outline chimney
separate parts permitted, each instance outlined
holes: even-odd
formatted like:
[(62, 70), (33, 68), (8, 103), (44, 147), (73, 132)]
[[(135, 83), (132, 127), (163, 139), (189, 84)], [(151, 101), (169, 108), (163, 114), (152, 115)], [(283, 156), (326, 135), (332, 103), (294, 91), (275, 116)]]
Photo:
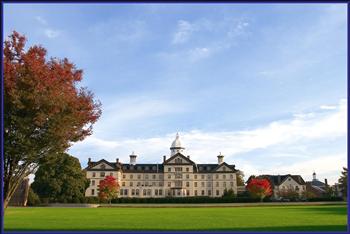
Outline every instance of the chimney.
[(118, 165), (119, 161), (119, 158), (116, 158), (116, 162)]
[(278, 186), (281, 182), (281, 178), (279, 174), (278, 177)]
[(190, 159), (190, 155), (188, 155), (187, 158)]
[(317, 173), (313, 172), (313, 180), (316, 180), (316, 174)]
[(88, 166), (92, 165), (91, 164), (91, 158), (88, 158)]
[(163, 164), (166, 160), (166, 155), (164, 155), (163, 158)]
[(218, 164), (222, 164), (223, 162), (224, 155), (221, 154), (221, 151), (220, 154), (217, 156), (218, 160)]
[(130, 157), (130, 165), (135, 165), (136, 163), (136, 159), (137, 155), (133, 154), (135, 153), (133, 151), (132, 154), (128, 157)]
[(328, 181), (325, 177), (325, 181), (324, 179), (325, 183), (325, 186), (328, 187)]

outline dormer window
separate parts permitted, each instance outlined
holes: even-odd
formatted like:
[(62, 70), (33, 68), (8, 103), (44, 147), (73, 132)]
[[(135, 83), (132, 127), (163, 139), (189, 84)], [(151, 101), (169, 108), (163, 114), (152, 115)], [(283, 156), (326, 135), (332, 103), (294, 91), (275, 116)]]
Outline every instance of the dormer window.
[(156, 170), (156, 166), (154, 166), (153, 165), (152, 170)]
[(145, 170), (149, 170), (149, 167), (147, 166), (146, 165)]

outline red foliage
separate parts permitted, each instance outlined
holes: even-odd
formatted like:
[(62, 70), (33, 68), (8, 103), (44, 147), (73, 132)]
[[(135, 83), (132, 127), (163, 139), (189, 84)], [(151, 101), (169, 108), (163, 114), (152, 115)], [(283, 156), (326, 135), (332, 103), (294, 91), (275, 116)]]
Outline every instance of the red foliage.
[(270, 196), (272, 193), (271, 185), (268, 179), (262, 178), (252, 178), (246, 187), (252, 196), (260, 198), (262, 201), (266, 196)]
[(112, 176), (106, 176), (105, 179), (100, 181), (99, 184), (99, 198), (103, 200), (107, 200), (109, 201), (114, 198), (117, 197), (119, 190), (119, 185), (115, 178)]

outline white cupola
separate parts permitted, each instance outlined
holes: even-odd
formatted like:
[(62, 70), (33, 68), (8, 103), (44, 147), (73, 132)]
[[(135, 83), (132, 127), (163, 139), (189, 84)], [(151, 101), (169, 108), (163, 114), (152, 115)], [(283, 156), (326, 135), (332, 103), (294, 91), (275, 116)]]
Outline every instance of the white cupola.
[(171, 152), (171, 156), (175, 155), (177, 153), (181, 153), (183, 152), (185, 148), (181, 146), (181, 143), (179, 138), (179, 134), (177, 132), (176, 137), (172, 144), (170, 148)]

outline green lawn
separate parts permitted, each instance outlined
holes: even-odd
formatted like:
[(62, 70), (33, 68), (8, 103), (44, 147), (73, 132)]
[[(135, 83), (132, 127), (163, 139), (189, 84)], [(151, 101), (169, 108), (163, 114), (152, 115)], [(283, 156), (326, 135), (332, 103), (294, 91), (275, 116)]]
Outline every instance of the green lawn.
[(261, 231), (346, 231), (347, 227), (347, 205), (321, 205), (319, 206), (292, 206), (236, 207), (172, 208), (48, 208), (44, 207), (30, 208), (8, 208), (5, 212), (5, 230), (222, 230)]

